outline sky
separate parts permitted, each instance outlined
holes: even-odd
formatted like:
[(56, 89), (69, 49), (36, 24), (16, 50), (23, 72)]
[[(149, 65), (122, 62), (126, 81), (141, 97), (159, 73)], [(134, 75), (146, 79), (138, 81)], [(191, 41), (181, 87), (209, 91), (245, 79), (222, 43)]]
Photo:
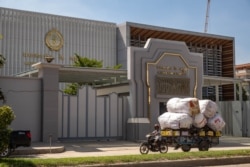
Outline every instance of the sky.
[[(206, 20), (207, 2), (209, 0), (0, 0), (0, 7), (24, 10), (36, 12), (52, 14), (79, 18), (109, 22), (120, 24), (126, 22), (132, 22), (163, 27), (196, 32), (204, 32)], [(250, 63), (250, 0), (210, 0), (210, 8), (208, 18), (207, 34), (212, 34), (226, 36), (235, 38), (235, 64), (241, 64)]]

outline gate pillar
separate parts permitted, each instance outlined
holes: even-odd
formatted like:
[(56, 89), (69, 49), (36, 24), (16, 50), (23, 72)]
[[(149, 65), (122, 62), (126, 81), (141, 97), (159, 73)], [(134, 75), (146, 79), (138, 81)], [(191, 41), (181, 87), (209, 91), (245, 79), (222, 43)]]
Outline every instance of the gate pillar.
[(41, 133), (42, 131), (41, 139), (43, 142), (47, 142), (51, 140), (55, 142), (58, 138), (58, 104), (59, 76), (59, 70), (61, 66), (62, 65), (43, 63), (40, 62), (32, 66), (39, 70), (38, 75), (39, 79), (40, 77), (42, 81), (42, 106), (42, 117), (41, 128), (42, 126)]

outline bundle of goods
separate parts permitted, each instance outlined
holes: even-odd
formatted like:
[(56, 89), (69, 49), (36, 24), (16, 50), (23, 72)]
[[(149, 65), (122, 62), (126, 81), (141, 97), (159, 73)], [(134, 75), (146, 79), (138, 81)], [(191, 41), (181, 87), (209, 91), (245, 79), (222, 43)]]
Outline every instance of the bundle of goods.
[(210, 100), (199, 100), (199, 105), (201, 113), (203, 113), (206, 118), (210, 118), (214, 117), (216, 113), (218, 108), (216, 103)]
[(224, 129), (225, 124), (224, 120), (222, 118), (219, 114), (215, 114), (215, 116), (209, 119), (208, 120), (208, 125), (207, 123), (208, 127), (210, 127), (212, 130), (217, 131), (222, 131), (223, 127)]
[(158, 120), (162, 130), (165, 129), (189, 129), (192, 127), (199, 128), (199, 129), (203, 128), (207, 126), (214, 131), (220, 131), (224, 128), (225, 124), (224, 120), (222, 118), (217, 112), (218, 108), (215, 102), (214, 102), (210, 100), (200, 100), (196, 98), (171, 98), (167, 103), (167, 108), (168, 112), (166, 112), (158, 117)]
[(175, 113), (167, 112), (158, 117), (158, 120), (162, 129), (166, 129), (164, 128), (171, 129), (175, 129), (186, 128), (190, 128), (193, 122), (192, 117), (185, 113)]
[(178, 98), (171, 98), (167, 103), (167, 108), (168, 112), (179, 113), (185, 113), (191, 115), (189, 116), (193, 116), (199, 113), (200, 113), (199, 102), (200, 101), (196, 98), (182, 98), (184, 99)]

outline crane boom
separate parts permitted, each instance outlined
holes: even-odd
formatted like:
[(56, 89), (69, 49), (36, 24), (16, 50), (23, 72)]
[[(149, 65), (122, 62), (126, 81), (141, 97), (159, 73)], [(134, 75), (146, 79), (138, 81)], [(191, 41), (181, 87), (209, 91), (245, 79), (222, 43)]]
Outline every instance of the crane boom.
[(210, 6), (210, 0), (208, 0), (207, 3), (206, 17), (205, 21), (205, 25), (204, 32), (207, 33), (208, 25), (209, 14)]

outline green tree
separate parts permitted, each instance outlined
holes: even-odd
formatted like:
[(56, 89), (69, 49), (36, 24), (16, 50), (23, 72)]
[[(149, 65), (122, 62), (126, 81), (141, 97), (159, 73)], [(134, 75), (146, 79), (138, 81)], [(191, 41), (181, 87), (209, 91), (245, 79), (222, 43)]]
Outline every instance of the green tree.
[[(9, 126), (14, 119), (15, 117), (14, 113), (11, 107), (6, 105), (0, 107), (0, 155), (4, 150), (8, 149), (10, 133), (11, 133), (11, 128), (10, 130)], [(0, 69), (3, 66), (6, 60), (6, 58), (2, 55), (0, 55)], [(3, 101), (5, 104), (5, 99), (0, 87), (0, 100), (4, 100)]]
[[(243, 101), (247, 101), (248, 99), (247, 91), (243, 88), (245, 87), (242, 87), (242, 99)], [(236, 84), (236, 89), (237, 93), (236, 91), (237, 95), (237, 100), (239, 100), (239, 86), (240, 85)]]
[(67, 86), (64, 90), (64, 93), (71, 95), (76, 95), (79, 88), (80, 88), (81, 84), (77, 83), (70, 83), (72, 84), (67, 84)]
[[(3, 55), (0, 54), (0, 68), (2, 68), (5, 63), (6, 59)], [(0, 90), (0, 100), (3, 100), (4, 104), (5, 102), (5, 98), (2, 91), (1, 92), (1, 87)]]
[(72, 66), (79, 67), (89, 67), (102, 68), (103, 66), (103, 62), (101, 61), (99, 61), (95, 59), (90, 59), (86, 57), (82, 57), (77, 54), (75, 54), (75, 58), (76, 58), (74, 61), (74, 65)]
[(0, 53), (0, 68), (3, 66), (6, 60), (6, 58), (2, 55)]
[[(72, 66), (79, 67), (87, 67), (102, 68), (103, 66), (103, 61), (99, 61), (95, 59), (90, 59), (86, 57), (82, 57), (75, 53), (74, 65)], [(64, 93), (71, 95), (76, 95), (79, 88), (84, 84), (85, 84), (91, 85), (93, 83), (70, 83), (72, 84), (67, 84), (65, 90), (64, 88)], [(114, 65), (113, 69), (120, 69), (122, 66), (123, 65), (119, 64), (115, 66)], [(108, 66), (107, 68), (109, 68)]]
[(0, 107), (0, 153), (7, 149), (8, 149), (10, 133), (11, 133), (11, 128), (10, 130), (9, 126), (14, 119), (15, 117), (14, 113), (11, 107), (5, 105)]

